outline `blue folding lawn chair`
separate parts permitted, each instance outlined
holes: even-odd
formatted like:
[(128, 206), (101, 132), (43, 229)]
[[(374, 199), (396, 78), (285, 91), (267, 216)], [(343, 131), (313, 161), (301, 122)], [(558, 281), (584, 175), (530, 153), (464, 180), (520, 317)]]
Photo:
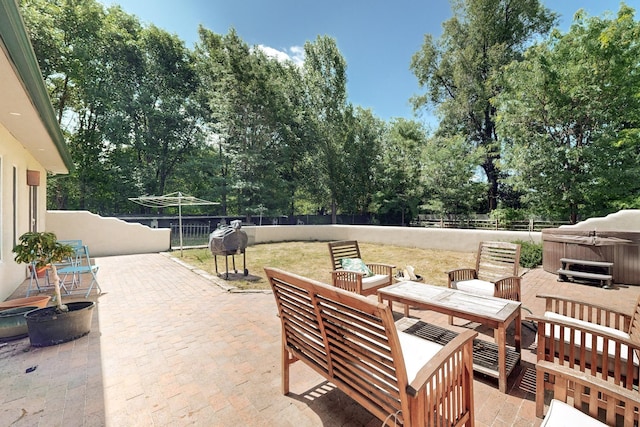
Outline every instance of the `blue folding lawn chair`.
[(82, 274), (88, 274), (92, 277), (84, 297), (89, 297), (94, 285), (97, 287), (98, 293), (102, 293), (96, 276), (99, 267), (91, 262), (88, 245), (80, 245), (75, 247), (75, 256), (71, 263), (67, 265), (61, 265), (58, 269), (58, 275), (60, 276), (62, 285), (68, 294), (72, 294), (76, 290), (82, 289)]

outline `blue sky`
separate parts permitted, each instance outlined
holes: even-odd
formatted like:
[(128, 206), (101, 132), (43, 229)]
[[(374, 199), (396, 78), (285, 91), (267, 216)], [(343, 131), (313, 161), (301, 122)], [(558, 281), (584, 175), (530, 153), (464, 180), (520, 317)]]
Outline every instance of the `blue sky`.
[[(179, 36), (190, 48), (197, 40), (197, 29), (200, 24), (216, 33), (225, 34), (233, 27), (244, 41), (251, 45), (259, 45), (295, 59), (306, 41), (313, 41), (319, 35), (327, 35), (334, 38), (347, 63), (348, 91), (349, 101), (356, 105), (371, 109), (377, 116), (385, 120), (397, 117), (414, 118), (409, 99), (421, 90), (409, 67), (412, 55), (420, 49), (425, 34), (430, 32), (436, 39), (441, 33), (442, 23), (453, 15), (448, 0), (236, 0), (101, 0), (105, 5), (119, 4), (127, 13), (134, 14), (145, 24), (153, 24)], [(582, 7), (590, 16), (600, 16), (606, 11), (611, 11), (615, 17), (621, 2), (612, 0), (543, 0), (543, 4), (560, 14), (560, 29), (567, 30), (576, 11)], [(636, 20), (640, 9), (640, 0), (626, 0), (626, 4), (636, 9)], [(422, 117), (426, 122), (434, 123), (428, 113)]]

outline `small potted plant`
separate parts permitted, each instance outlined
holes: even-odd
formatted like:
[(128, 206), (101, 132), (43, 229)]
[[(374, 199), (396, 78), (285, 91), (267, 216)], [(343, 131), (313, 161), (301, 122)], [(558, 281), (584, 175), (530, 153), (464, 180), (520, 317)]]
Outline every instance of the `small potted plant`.
[(60, 285), (61, 281), (58, 275), (56, 264), (72, 257), (75, 251), (72, 246), (59, 243), (55, 234), (51, 232), (28, 232), (19, 237), (19, 242), (13, 249), (16, 262), (33, 265), (37, 268), (50, 265), (51, 277), (55, 291), (56, 306), (43, 308), (31, 311), (25, 315), (30, 339), (32, 345), (38, 347), (53, 345), (73, 340), (89, 333), (94, 302), (90, 301), (73, 302), (66, 304), (62, 304)]

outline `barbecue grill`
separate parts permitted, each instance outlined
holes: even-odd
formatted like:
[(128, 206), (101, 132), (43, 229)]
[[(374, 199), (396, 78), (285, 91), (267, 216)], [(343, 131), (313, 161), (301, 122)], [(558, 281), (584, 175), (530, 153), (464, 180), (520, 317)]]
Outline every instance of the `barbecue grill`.
[(232, 256), (232, 266), (235, 273), (238, 273), (235, 264), (235, 254), (242, 254), (243, 258), (243, 272), (244, 276), (248, 276), (248, 269), (246, 269), (246, 256), (245, 252), (248, 240), (247, 234), (241, 230), (241, 220), (233, 220), (229, 226), (224, 226), (217, 229), (210, 234), (209, 241), (209, 247), (214, 257), (216, 275), (221, 276), (218, 272), (217, 255), (225, 256), (225, 279), (228, 279), (229, 270), (228, 261), (228, 257)]

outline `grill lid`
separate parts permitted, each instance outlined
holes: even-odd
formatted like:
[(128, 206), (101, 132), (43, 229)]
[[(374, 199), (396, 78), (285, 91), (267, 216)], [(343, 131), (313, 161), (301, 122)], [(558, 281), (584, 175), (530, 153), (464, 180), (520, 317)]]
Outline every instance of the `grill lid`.
[(241, 221), (236, 220), (231, 222), (230, 226), (218, 228), (210, 234), (209, 243), (209, 247), (213, 255), (229, 255), (235, 253), (240, 253), (245, 250), (248, 242), (247, 234), (241, 230)]

